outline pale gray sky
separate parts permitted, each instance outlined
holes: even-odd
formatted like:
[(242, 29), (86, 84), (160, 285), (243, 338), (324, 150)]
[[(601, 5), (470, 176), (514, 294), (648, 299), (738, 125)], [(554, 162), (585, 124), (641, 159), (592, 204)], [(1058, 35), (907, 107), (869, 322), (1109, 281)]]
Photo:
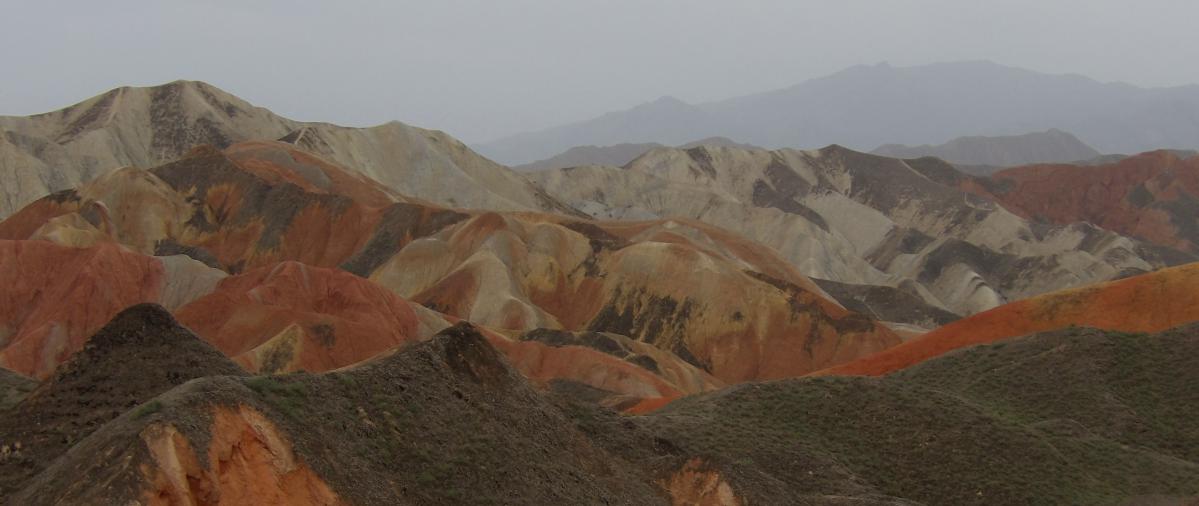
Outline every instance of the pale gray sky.
[(0, 1), (0, 63), (0, 114), (29, 114), (56, 109), (117, 86), (157, 84), (181, 78), (205, 81), (291, 118), (363, 126), (395, 119), (419, 126), (443, 129), (471, 143), (584, 118), (669, 95), (694, 103), (783, 87), (861, 63), (889, 62), (896, 65), (982, 59), (1052, 73), (1077, 73), (1103, 80), (1153, 86), (1199, 83), (1199, 0), (689, 0), (460, 0), (311, 2), (302, 0), (192, 1)]

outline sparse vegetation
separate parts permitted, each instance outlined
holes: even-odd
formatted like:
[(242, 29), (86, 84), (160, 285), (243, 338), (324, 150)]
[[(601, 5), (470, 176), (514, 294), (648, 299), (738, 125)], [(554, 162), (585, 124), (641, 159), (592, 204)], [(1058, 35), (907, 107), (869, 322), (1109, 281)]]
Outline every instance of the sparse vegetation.
[(302, 412), (307, 396), (307, 388), (302, 382), (296, 381), (294, 377), (302, 374), (295, 374), (293, 378), (273, 376), (259, 376), (250, 378), (245, 381), (246, 385), (260, 395), (271, 405), (277, 408), (287, 415), (293, 418), (298, 418), (302, 416)]
[(880, 494), (934, 504), (1117, 504), (1127, 497), (1152, 494), (1187, 495), (1199, 493), (1199, 395), (1193, 394), (1199, 371), (1188, 362), (1199, 354), (1198, 328), (1152, 335), (1073, 329), (960, 351), (882, 379), (842, 377), (791, 380), (735, 387), (718, 395), (684, 399), (643, 420), (653, 430), (692, 454), (718, 456), (736, 485), (770, 503), (772, 482), (784, 482), (788, 491), (815, 494)]
[(158, 412), (162, 410), (163, 404), (158, 400), (152, 400), (137, 407), (134, 412), (133, 415), (135, 419), (141, 419)]

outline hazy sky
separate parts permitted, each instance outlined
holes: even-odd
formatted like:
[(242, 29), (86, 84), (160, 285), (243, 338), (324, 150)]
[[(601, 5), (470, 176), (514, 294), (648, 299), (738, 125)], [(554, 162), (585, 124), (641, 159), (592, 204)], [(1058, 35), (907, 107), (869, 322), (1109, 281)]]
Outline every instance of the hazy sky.
[(1077, 73), (1103, 80), (1154, 86), (1199, 83), (1198, 0), (849, 0), (729, 1), (455, 0), (327, 2), (256, 0), (234, 1), (0, 1), (0, 114), (29, 114), (56, 109), (117, 86), (157, 84), (181, 78), (203, 80), (290, 118), (364, 126), (396, 119), (419, 126), (441, 128), (471, 143), (584, 118), (669, 95), (689, 101), (706, 101), (787, 86), (856, 64), (887, 61), (897, 66), (979, 58), (1051, 73)]

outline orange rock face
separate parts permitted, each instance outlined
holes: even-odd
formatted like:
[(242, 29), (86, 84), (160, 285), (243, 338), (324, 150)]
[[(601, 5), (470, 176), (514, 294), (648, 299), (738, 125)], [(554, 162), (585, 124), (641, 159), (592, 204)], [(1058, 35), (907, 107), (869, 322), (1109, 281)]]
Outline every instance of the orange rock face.
[(792, 377), (897, 345), (900, 338), (876, 321), (846, 310), (822, 297), (810, 281), (773, 256), (706, 226), (682, 220), (636, 223), (574, 222), (552, 217), (483, 213), (412, 244), (373, 272), (370, 278), (408, 298), (445, 314), (489, 326), (522, 331), (540, 327), (580, 331), (589, 330), (625, 335), (674, 354), (725, 382)]
[(675, 506), (741, 506), (745, 503), (736, 496), (733, 489), (719, 471), (706, 467), (700, 459), (691, 459), (683, 467), (661, 483), (671, 498), (671, 504)]
[(202, 466), (197, 453), (186, 438), (171, 425), (152, 425), (143, 430), (142, 438), (151, 454), (153, 467), (145, 466), (142, 471), (150, 485), (143, 496), (146, 503), (152, 505), (244, 505), (248, 504), (329, 506), (344, 504), (322, 479), (297, 458), (286, 438), (271, 421), (252, 408), (240, 406), (236, 408), (218, 407), (214, 409), (210, 428), (211, 440), (206, 452), (208, 461)]
[(1196, 209), (1195, 199), (1199, 198), (1199, 156), (1184, 161), (1169, 151), (1155, 151), (1127, 158), (1113, 164), (1094, 166), (1080, 166), (1064, 164), (1023, 166), (998, 172), (991, 176), (996, 183), (991, 193), (968, 181), (964, 189), (999, 201), (1004, 207), (1024, 217), (1062, 224), (1085, 221), (1122, 234), (1143, 239), (1161, 245), (1192, 252), (1199, 252), (1199, 230), (1194, 229)]
[(1075, 289), (1060, 291), (1008, 304), (952, 323), (895, 347), (870, 356), (816, 373), (820, 375), (881, 375), (896, 371), (960, 348), (1074, 325), (1129, 332), (1156, 332), (1199, 319), (1199, 264), (1189, 264), (1116, 281)]
[(681, 388), (670, 383), (648, 370), (586, 347), (576, 346), (554, 347), (534, 342), (523, 342), (490, 338), (491, 344), (504, 354), (515, 369), (534, 382), (543, 385), (552, 380), (572, 380), (606, 391), (636, 398), (663, 399), (663, 403), (676, 399), (687, 393)]
[(164, 267), (159, 260), (127, 251), (116, 244), (102, 244), (89, 248), (70, 248), (43, 241), (0, 241), (0, 317), (0, 366), (37, 378), (45, 378), (63, 361), (80, 348), (85, 340), (126, 307), (143, 302), (158, 302), (163, 289)]
[(215, 291), (182, 307), (176, 314), (179, 321), (249, 370), (264, 372), (279, 372), (296, 370), (323, 371), (356, 363), (420, 337), (417, 315), (407, 301), (370, 281), (336, 269), (313, 267), (296, 262), (283, 262), (224, 279)]

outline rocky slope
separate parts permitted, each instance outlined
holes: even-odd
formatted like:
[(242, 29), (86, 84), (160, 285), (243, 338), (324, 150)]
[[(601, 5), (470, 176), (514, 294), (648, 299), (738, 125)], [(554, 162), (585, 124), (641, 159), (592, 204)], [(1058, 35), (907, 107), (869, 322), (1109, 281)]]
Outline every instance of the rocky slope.
[(874, 355), (816, 373), (838, 375), (879, 375), (891, 373), (960, 348), (999, 341), (1023, 335), (1075, 326), (1085, 326), (1124, 332), (1155, 332), (1199, 320), (1199, 264), (1189, 264), (1106, 283), (1055, 292), (1015, 302), (948, 324), (920, 337)]
[[(281, 262), (298, 262), (312, 268), (339, 268), (366, 279), (451, 320), (464, 319), (507, 332), (510, 338), (537, 328), (614, 333), (648, 343), (725, 382), (794, 376), (857, 358), (900, 342), (888, 329), (827, 299), (822, 290), (767, 248), (715, 227), (694, 221), (592, 222), (559, 215), (450, 210), (385, 192), (328, 162), (276, 163), (280, 159), (307, 160), (293, 146), (278, 142), (235, 145), (224, 151), (201, 147), (180, 160), (145, 171), (126, 169), (73, 190), (42, 199), (0, 223), (0, 238), (27, 239), (55, 226), (56, 236), (76, 238), (75, 246), (121, 242), (145, 254), (181, 253), (241, 277), (231, 278), (194, 310), (183, 309), (180, 316), (252, 370), (287, 349), (306, 367), (335, 367), (370, 357), (368, 352), (406, 341), (396, 334), (362, 332), (375, 344), (341, 350), (340, 345), (318, 346), (324, 337), (309, 327), (336, 316), (341, 309), (310, 310), (321, 300), (379, 301), (383, 322), (407, 303), (392, 306), (377, 296), (362, 297), (359, 283), (338, 280), (335, 297), (319, 290), (326, 271), (295, 266), (283, 285), (298, 298), (281, 305), (254, 308), (269, 298), (269, 273)], [(669, 397), (691, 390), (688, 386), (657, 391)], [(204, 321), (206, 315), (224, 315), (236, 322)], [(236, 331), (244, 323), (256, 329), (255, 336)], [(111, 211), (118, 209), (143, 209), (140, 213)], [(109, 191), (117, 177), (121, 191)]]
[(982, 136), (960, 137), (939, 145), (908, 146), (888, 143), (875, 149), (870, 153), (897, 158), (936, 157), (957, 165), (1005, 167), (1038, 163), (1061, 163), (1088, 160), (1101, 156), (1099, 152), (1084, 143), (1070, 133), (1056, 129), (1012, 136)]
[(32, 389), (36, 387), (37, 383), (31, 379), (6, 369), (0, 368), (0, 411), (7, 410), (22, 400)]
[(597, 217), (631, 219), (680, 216), (735, 230), (780, 252), (806, 276), (844, 283), (893, 287), (918, 295), (926, 304), (965, 316), (1003, 303), (1066, 287), (1094, 282), (1194, 259), (1081, 223), (1054, 227), (1038, 225), (957, 186), (960, 180), (976, 181), (937, 159), (902, 160), (860, 153), (836, 146), (814, 151), (771, 151), (728, 148), (657, 149), (622, 167), (586, 167), (533, 173), (529, 176), (572, 205)]
[(0, 117), (0, 212), (3, 218), (45, 194), (74, 187), (121, 166), (152, 167), (178, 158), (199, 144), (226, 147), (241, 141), (283, 139), (367, 175), (391, 189), (450, 206), (511, 210), (539, 210), (571, 212), (511, 171), (481, 157), (456, 140), (440, 132), (429, 131), (394, 122), (369, 128), (349, 128), (323, 123), (304, 123), (281, 117), (203, 82), (177, 81), (159, 86), (118, 88), (58, 111), (27, 117)]
[(1142, 154), (1092, 166), (1067, 164), (1049, 165), (1032, 165), (1004, 170), (993, 174), (984, 186), (971, 181), (961, 181), (959, 187), (994, 199), (1013, 212), (1033, 220), (1059, 224), (1086, 221), (1116, 232), (1160, 245), (1194, 253), (1199, 251), (1199, 222), (1196, 217), (1199, 206), (1199, 157), (1181, 158), (1174, 152), (1162, 150)]

